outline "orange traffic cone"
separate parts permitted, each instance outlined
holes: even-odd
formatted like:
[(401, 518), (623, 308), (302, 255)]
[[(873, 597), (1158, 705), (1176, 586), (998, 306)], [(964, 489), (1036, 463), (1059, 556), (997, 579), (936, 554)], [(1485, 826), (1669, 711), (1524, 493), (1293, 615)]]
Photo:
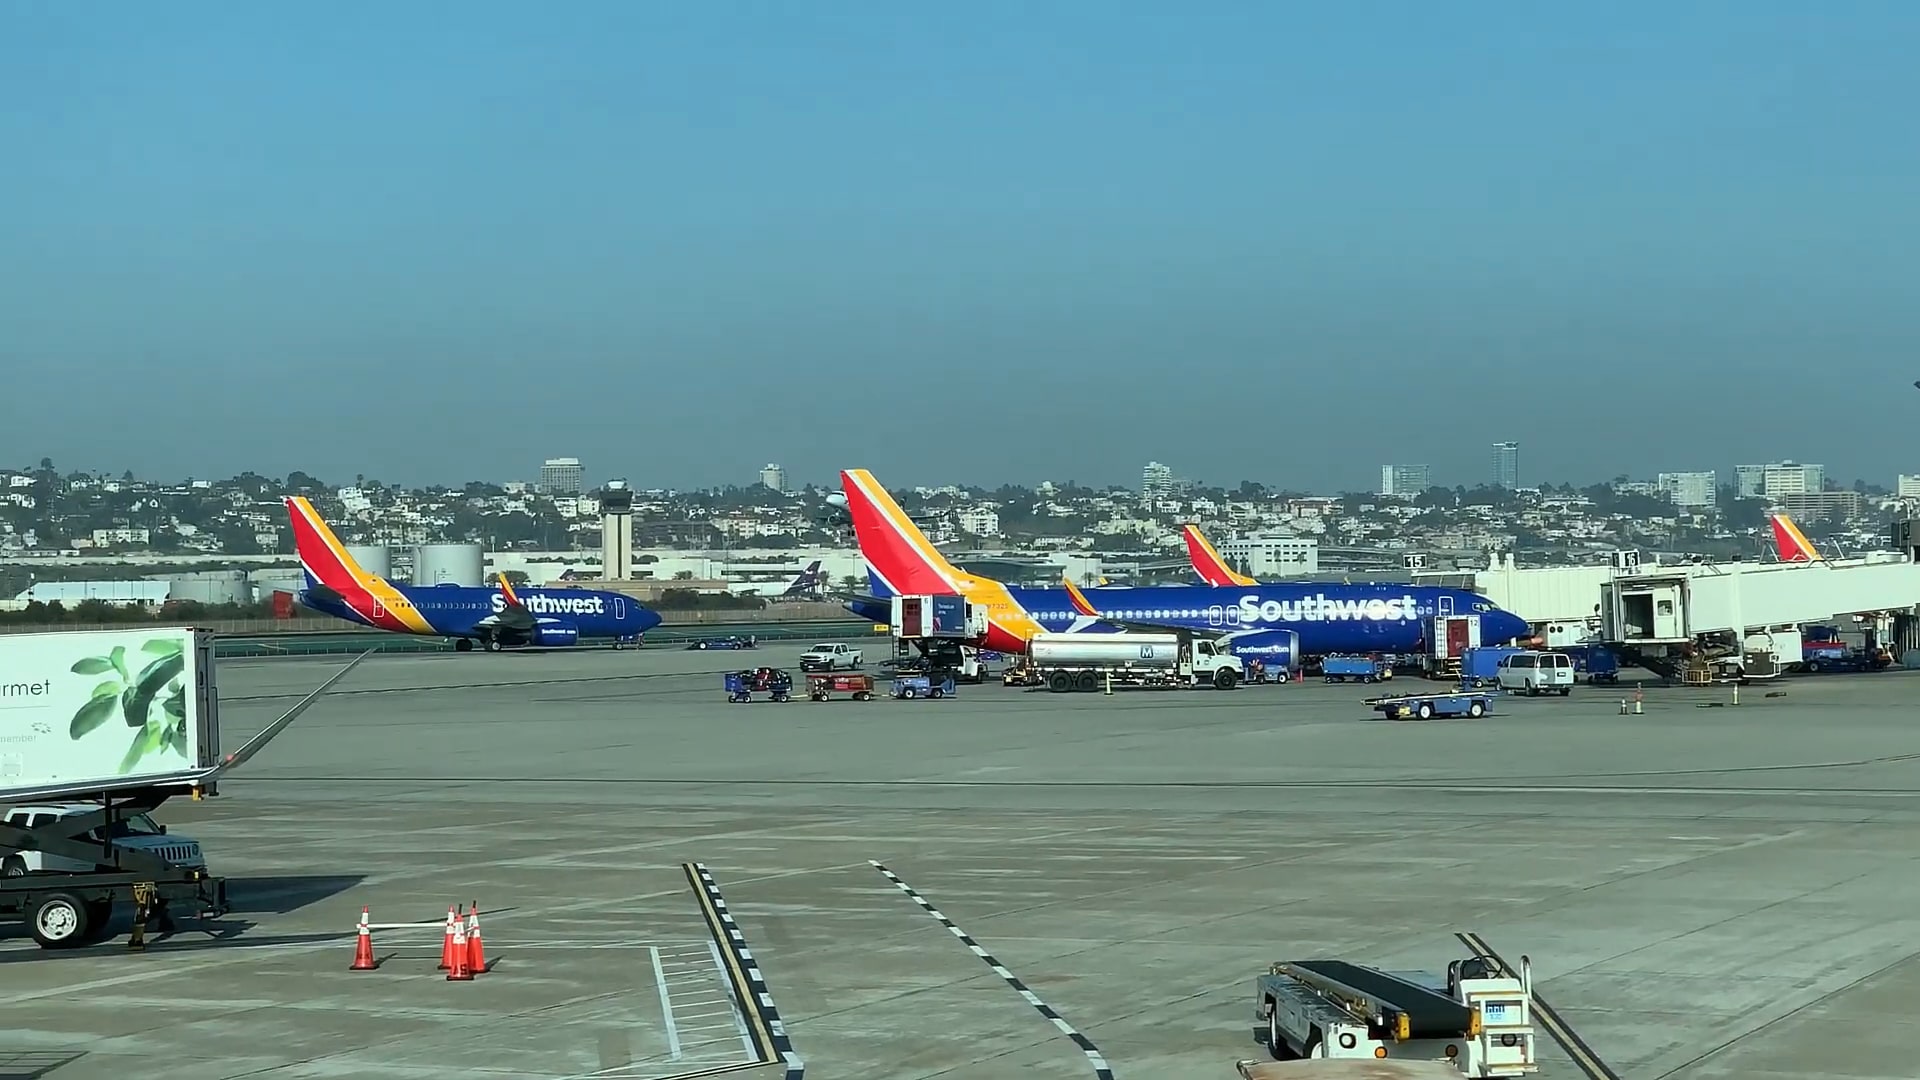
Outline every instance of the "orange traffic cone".
[(378, 963), (373, 952), (370, 924), (370, 910), (364, 907), (358, 927), (356, 953), (350, 971), (369, 971), (377, 969)]
[(486, 974), (486, 964), (478, 920), (478, 901), (474, 901), (466, 923), (467, 954), (468, 966), (474, 974)]
[(442, 955), (437, 970), (447, 971), (451, 970), (454, 946), (457, 906), (450, 906), (444, 929)]
[(469, 946), (467, 941), (464, 922), (456, 921), (454, 942), (451, 960), (451, 966), (446, 977), (446, 981), (472, 981), (474, 975), (468, 961)]

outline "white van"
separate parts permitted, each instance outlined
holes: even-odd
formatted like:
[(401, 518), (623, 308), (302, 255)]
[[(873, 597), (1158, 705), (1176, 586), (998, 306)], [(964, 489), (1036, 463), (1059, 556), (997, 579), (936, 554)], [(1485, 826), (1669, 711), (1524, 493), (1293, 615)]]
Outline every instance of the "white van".
[(1500, 660), (1497, 666), (1496, 683), (1501, 690), (1523, 692), (1529, 696), (1555, 692), (1563, 696), (1569, 695), (1576, 679), (1572, 660), (1563, 653), (1528, 651), (1514, 653)]

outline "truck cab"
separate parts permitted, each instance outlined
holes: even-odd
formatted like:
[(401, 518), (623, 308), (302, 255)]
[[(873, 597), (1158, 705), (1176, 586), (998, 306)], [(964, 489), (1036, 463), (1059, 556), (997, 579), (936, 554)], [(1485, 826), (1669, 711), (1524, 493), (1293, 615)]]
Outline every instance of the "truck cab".
[(1210, 683), (1218, 689), (1229, 689), (1245, 679), (1245, 663), (1241, 658), (1211, 639), (1202, 638), (1192, 643), (1190, 673), (1195, 684)]
[[(205, 868), (206, 864), (200, 845), (192, 838), (168, 835), (166, 826), (157, 823), (145, 812), (124, 814), (109, 825), (91, 830), (82, 839), (119, 848), (146, 852), (179, 866)], [(96, 867), (64, 856), (51, 856), (36, 850), (7, 851), (0, 859), (0, 877), (23, 877), (31, 873), (89, 873)], [(99, 813), (100, 804), (77, 802), (14, 807), (8, 810), (3, 818), (5, 824), (28, 829), (42, 827), (63, 818)]]

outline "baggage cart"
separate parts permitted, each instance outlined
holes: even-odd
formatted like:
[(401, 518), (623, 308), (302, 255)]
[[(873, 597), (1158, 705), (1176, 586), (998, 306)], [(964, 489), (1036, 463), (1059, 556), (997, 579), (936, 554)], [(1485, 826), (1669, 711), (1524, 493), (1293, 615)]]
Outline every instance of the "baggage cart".
[(743, 703), (751, 701), (755, 693), (763, 693), (776, 702), (790, 701), (793, 684), (791, 675), (782, 669), (760, 668), (727, 673), (723, 679), (728, 701), (732, 703)]
[(1460, 690), (1390, 696), (1371, 699), (1366, 703), (1389, 719), (1477, 718), (1491, 714), (1497, 692), (1477, 689)]
[(807, 697), (816, 702), (829, 700), (836, 694), (844, 694), (857, 701), (869, 701), (874, 697), (875, 685), (872, 675), (864, 673), (846, 673), (812, 672), (807, 674)]

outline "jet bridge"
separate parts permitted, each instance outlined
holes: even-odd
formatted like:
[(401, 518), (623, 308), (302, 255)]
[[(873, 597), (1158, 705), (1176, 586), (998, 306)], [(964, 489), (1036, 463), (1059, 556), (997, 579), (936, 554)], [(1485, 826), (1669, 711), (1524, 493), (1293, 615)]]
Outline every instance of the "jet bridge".
[(1602, 631), (1607, 641), (1630, 646), (1669, 646), (1689, 643), (1702, 636), (1776, 626), (1822, 622), (1837, 615), (1911, 612), (1920, 606), (1920, 565), (1899, 553), (1868, 558), (1787, 564), (1705, 564), (1619, 574), (1602, 586)]

